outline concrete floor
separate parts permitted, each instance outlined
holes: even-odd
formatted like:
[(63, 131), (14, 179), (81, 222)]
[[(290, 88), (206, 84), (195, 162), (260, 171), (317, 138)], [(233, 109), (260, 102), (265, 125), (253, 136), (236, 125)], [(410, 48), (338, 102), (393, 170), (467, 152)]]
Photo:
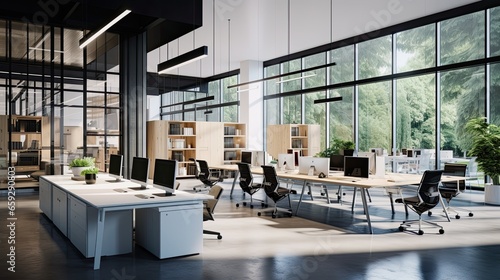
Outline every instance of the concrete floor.
[[(462, 218), (447, 222), (438, 206), (431, 217), (423, 216), (444, 226), (445, 234), (439, 235), (436, 229), (424, 229), (425, 234), (421, 236), (408, 232), (398, 232), (398, 226), (405, 217), (403, 205), (395, 205), (396, 213), (392, 215), (388, 196), (381, 190), (371, 189), (372, 202), (369, 207), (375, 234), (369, 235), (359, 195), (354, 212), (351, 212), (352, 189), (345, 188), (345, 200), (341, 205), (335, 201), (329, 205), (319, 193), (319, 189), (313, 190), (314, 202), (307, 198), (303, 202), (298, 216), (273, 219), (268, 216), (257, 217), (261, 205), (254, 208), (234, 206), (244, 197), (238, 186), (231, 199), (229, 195), (231, 180), (221, 183), (225, 190), (216, 210), (216, 221), (208, 221), (203, 224), (205, 229), (220, 231), (223, 237), (220, 241), (214, 236), (205, 235), (203, 253), (195, 256), (160, 260), (139, 246), (134, 246), (134, 252), (129, 254), (102, 258), (101, 270), (93, 271), (93, 258), (85, 259), (79, 252), (53, 225), (38, 209), (38, 193), (18, 193), (16, 197), (16, 273), (7, 272), (8, 237), (9, 232), (6, 228), (8, 214), (6, 194), (2, 193), (0, 218), (5, 225), (1, 226), (0, 237), (2, 268), (0, 272), (1, 279), (182, 279), (468, 279), (497, 279), (500, 274), (500, 207), (484, 205), (481, 192), (469, 192), (462, 194), (452, 201), (452, 205), (463, 206), (474, 213), (474, 217), (468, 217), (466, 212), (462, 212)], [(181, 189), (191, 190), (194, 181), (181, 181)], [(293, 195), (294, 211), (298, 200), (298, 195)], [(334, 194), (337, 189), (332, 187), (329, 193)], [(417, 218), (415, 214), (410, 211), (410, 218)], [(254, 196), (262, 199), (262, 194), (258, 193)], [(286, 200), (279, 205), (287, 205)]]

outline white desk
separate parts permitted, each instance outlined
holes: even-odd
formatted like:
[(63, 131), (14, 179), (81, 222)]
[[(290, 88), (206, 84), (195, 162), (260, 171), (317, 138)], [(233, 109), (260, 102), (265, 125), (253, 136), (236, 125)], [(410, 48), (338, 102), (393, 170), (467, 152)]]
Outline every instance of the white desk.
[[(320, 178), (316, 176), (311, 176), (299, 174), (297, 170), (293, 171), (277, 171), (278, 177), (298, 181), (304, 181), (302, 190), (295, 214), (297, 214), (299, 209), (307, 182), (311, 182), (320, 183), (328, 185), (338, 185), (359, 188), (361, 189), (363, 206), (367, 221), (369, 232), (373, 234), (366, 195), (366, 190), (370, 188), (397, 188), (408, 185), (417, 185), (421, 182), (422, 174), (401, 174), (393, 173), (385, 175), (384, 178), (377, 178), (370, 176), (370, 178), (364, 178), (346, 177), (342, 175), (335, 175), (324, 178)], [(465, 177), (448, 176), (443, 175), (441, 181), (450, 182), (468, 179)], [(210, 167), (214, 169), (238, 170), (237, 165), (223, 165), (219, 166)], [(262, 168), (252, 168), (252, 173), (261, 174), (263, 173)], [(441, 203), (444, 204), (440, 196)], [(234, 180), (237, 181), (237, 175)]]
[[(139, 191), (129, 190), (128, 187), (136, 187), (140, 185), (127, 181), (112, 183), (104, 181), (111, 178), (104, 174), (99, 174), (97, 184), (88, 185), (83, 181), (72, 181), (70, 175), (58, 175), (42, 176), (40, 182), (40, 208), (67, 237), (68, 235), (68, 222), (70, 226), (80, 223), (74, 220), (72, 214), (83, 214), (79, 209), (91, 209), (96, 215), (85, 215), (90, 229), (95, 225), (95, 230), (88, 230), (85, 237), (88, 241), (95, 240), (94, 252), (84, 252), (85, 256), (94, 255), (94, 269), (100, 269), (100, 261), (103, 251), (103, 243), (106, 236), (113, 233), (118, 234), (114, 238), (121, 239), (125, 247), (116, 248), (107, 255), (118, 254), (128, 250), (128, 244), (132, 245), (132, 213), (133, 209), (152, 208), (160, 208), (164, 211), (175, 210), (182, 214), (177, 208), (199, 212), (199, 216), (202, 217), (202, 202), (210, 196), (201, 194), (192, 194), (181, 191), (175, 191), (176, 196), (162, 197), (153, 195), (164, 191), (152, 187)], [(186, 240), (177, 244), (176, 252), (183, 255), (200, 253), (202, 248), (201, 244), (203, 235), (202, 228), (203, 218), (193, 219), (182, 228), (192, 239), (185, 238), (181, 234), (177, 240)], [(150, 198), (146, 199), (138, 197), (137, 194), (147, 194)], [(118, 192), (113, 189), (127, 189), (127, 192)], [(82, 246), (72, 241), (80, 251)], [(184, 246), (193, 246), (185, 250), (179, 249)], [(147, 249), (150, 245), (138, 243)], [(72, 206), (72, 202), (76, 202), (76, 209)], [(135, 229), (143, 232), (143, 228)], [(69, 238), (75, 240), (79, 238)]]

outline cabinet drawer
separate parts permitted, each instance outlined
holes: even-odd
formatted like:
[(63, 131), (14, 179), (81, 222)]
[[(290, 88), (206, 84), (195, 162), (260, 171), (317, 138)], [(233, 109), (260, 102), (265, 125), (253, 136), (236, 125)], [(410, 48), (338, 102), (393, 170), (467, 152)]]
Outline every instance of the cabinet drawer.
[(87, 227), (87, 208), (86, 204), (83, 203), (76, 199), (72, 197), (70, 199), (70, 210), (71, 208), (70, 215), (70, 221), (78, 225), (78, 226), (86, 231)]

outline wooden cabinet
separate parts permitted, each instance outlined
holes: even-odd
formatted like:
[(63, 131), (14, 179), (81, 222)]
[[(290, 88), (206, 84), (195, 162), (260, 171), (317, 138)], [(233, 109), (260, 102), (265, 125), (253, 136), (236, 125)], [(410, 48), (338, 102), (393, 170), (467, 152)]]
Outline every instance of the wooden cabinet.
[(279, 153), (286, 153), (290, 150), (298, 150), (301, 156), (313, 156), (320, 152), (320, 125), (282, 124), (284, 125), (269, 125), (267, 128), (267, 151), (273, 158), (277, 159)]
[[(246, 147), (246, 128), (245, 124), (231, 123), (207, 122), (169, 121), (147, 121), (147, 157), (151, 160), (150, 171), (150, 178), (152, 178), (154, 173), (154, 162), (156, 158), (167, 159), (176, 159), (179, 163), (179, 175), (194, 175), (195, 170), (191, 170), (194, 166), (191, 159), (202, 159), (207, 161), (209, 165), (219, 165), (233, 161), (238, 161), (241, 157), (241, 150)], [(225, 158), (231, 159), (225, 161)], [(225, 131), (231, 133), (226, 134)], [(236, 134), (238, 130), (240, 134)]]
[(223, 123), (224, 127), (224, 164), (230, 164), (241, 161), (241, 151), (246, 150), (246, 125), (239, 123)]
[[(16, 168), (16, 173), (36, 171), (40, 169), (41, 152), (42, 142), (42, 117), (32, 116), (23, 116), (13, 115), (9, 123), (9, 116), (5, 115), (0, 115), (0, 156), (5, 156), (5, 158), (10, 151), (16, 154), (16, 160), (14, 165)], [(9, 139), (9, 131), (12, 131), (12, 140)]]

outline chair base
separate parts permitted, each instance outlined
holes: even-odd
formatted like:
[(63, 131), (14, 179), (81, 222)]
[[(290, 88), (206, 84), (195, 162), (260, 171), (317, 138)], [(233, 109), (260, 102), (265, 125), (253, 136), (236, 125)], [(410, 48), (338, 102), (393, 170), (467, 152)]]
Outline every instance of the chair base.
[(257, 213), (259, 217), (260, 215), (267, 213), (271, 213), (271, 216), (273, 219), (278, 217), (278, 213), (285, 213), (288, 217), (292, 217), (293, 216), (292, 209), (283, 208), (275, 207), (274, 209), (270, 210), (262, 211)]
[(254, 202), (256, 201), (260, 202), (260, 206), (263, 208), (267, 207), (269, 205), (263, 200), (257, 199), (253, 199), (251, 196), (249, 203), (247, 200), (241, 201), (236, 203), (236, 207), (243, 206), (247, 206), (248, 204), (250, 208), (253, 209), (254, 207)]
[(418, 224), (418, 231), (415, 232), (419, 235), (423, 235), (425, 233), (422, 229), (422, 224), (426, 224), (431, 227), (435, 227), (439, 228), (439, 234), (444, 234), (444, 230), (443, 227), (437, 224), (432, 222), (420, 219), (418, 220), (411, 220), (403, 221), (400, 225), (398, 229), (401, 233), (402, 232), (406, 230), (409, 231), (413, 231), (408, 229), (414, 224)]
[(203, 230), (203, 234), (217, 235), (217, 239), (219, 240), (223, 238), (222, 237), (220, 233), (220, 232), (211, 231), (207, 230)]

